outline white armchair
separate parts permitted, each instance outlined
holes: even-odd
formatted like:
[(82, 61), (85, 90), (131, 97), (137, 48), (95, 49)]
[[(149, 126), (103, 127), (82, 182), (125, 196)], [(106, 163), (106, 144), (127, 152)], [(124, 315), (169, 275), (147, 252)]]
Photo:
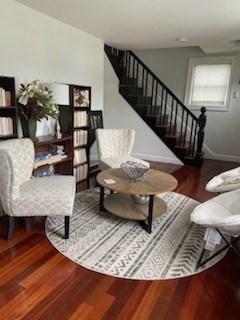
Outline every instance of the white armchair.
[(34, 158), (34, 147), (31, 139), (13, 139), (0, 142), (0, 202), (3, 214), (8, 215), (9, 219), (8, 235), (8, 239), (11, 239), (14, 229), (14, 217), (44, 216), (61, 215), (65, 217), (65, 238), (69, 238), (69, 218), (72, 214), (75, 195), (75, 178), (72, 176), (63, 176), (59, 175), (40, 178), (36, 178), (32, 177)]
[(131, 129), (96, 129), (96, 135), (98, 150), (98, 156), (100, 163), (100, 169), (105, 170), (111, 168), (119, 168), (122, 162), (128, 161), (132, 161), (139, 162), (149, 167), (149, 163), (140, 159), (130, 156), (133, 148), (135, 137), (135, 130)]
[[(207, 250), (203, 250), (200, 258), (198, 262), (198, 267), (204, 264), (228, 248), (231, 247), (238, 256), (240, 256), (240, 252), (234, 247), (234, 243), (238, 241), (240, 238), (240, 188), (217, 196), (196, 207), (193, 211), (191, 215), (191, 221), (202, 226), (207, 227), (214, 228), (219, 234), (225, 243), (226, 245), (224, 246), (210, 257), (203, 261), (202, 260), (206, 251)], [(234, 238), (229, 242), (225, 235), (229, 236)]]

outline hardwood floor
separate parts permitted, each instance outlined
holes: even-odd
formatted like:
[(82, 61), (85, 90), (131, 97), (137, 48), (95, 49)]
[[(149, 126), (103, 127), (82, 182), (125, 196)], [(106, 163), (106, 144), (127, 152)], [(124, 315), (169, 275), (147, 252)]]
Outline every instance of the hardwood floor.
[[(203, 320), (240, 319), (240, 262), (230, 250), (227, 255), (222, 261), (208, 270), (197, 275), (181, 279), (161, 281), (137, 281), (114, 278), (89, 271), (72, 262), (57, 252), (47, 239), (44, 233), (44, 218), (30, 220), (26, 226), (24, 220), (19, 220), (16, 229), (13, 240), (9, 241), (4, 240), (5, 223), (1, 221), (0, 258), (0, 320), (7, 320), (23, 319), (66, 320), (99, 319), (110, 320), (129, 319), (142, 320), (148, 319), (159, 320)], [(186, 166), (182, 167), (166, 164), (152, 163), (152, 167), (173, 173), (179, 182), (177, 191), (200, 201), (204, 201), (214, 196), (204, 190), (205, 183), (215, 175), (225, 170), (238, 166), (237, 164), (217, 161), (206, 160), (201, 168)]]

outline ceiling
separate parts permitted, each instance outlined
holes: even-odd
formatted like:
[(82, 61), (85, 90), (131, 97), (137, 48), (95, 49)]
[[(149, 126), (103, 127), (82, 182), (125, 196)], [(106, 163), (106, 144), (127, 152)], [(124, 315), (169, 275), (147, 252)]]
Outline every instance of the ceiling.
[[(232, 40), (240, 39), (240, 0), (119, 0), (20, 0), (17, 1), (41, 12), (80, 29), (97, 37), (102, 39), (107, 43), (121, 48), (140, 49), (166, 48), (184, 46), (199, 46), (206, 52), (219, 52), (240, 50), (240, 48), (231, 43)], [(184, 37), (188, 40), (183, 43), (175, 40), (180, 37)]]

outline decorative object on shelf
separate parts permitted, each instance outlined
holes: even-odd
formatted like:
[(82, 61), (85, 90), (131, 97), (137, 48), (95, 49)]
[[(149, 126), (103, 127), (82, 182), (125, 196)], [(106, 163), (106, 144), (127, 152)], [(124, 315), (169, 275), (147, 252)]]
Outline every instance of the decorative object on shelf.
[(56, 137), (59, 139), (63, 138), (62, 137), (61, 129), (60, 125), (59, 120), (57, 120), (56, 125)]
[(143, 164), (139, 162), (129, 161), (125, 161), (127, 162), (123, 162), (120, 166), (121, 168), (129, 178), (130, 180), (135, 181), (140, 181), (144, 179), (144, 177), (148, 171), (149, 169), (149, 167), (148, 167)]
[(37, 139), (36, 138), (36, 127), (37, 121), (41, 121), (43, 118), (47, 119), (50, 117), (57, 119), (59, 114), (58, 105), (53, 102), (52, 92), (50, 91), (48, 87), (38, 81), (39, 80), (35, 80), (30, 83), (26, 85), (22, 84), (20, 86), (18, 94), (18, 102), (20, 103), (20, 107), (21, 121), (23, 130), (23, 134), (25, 137), (29, 137), (33, 140)]
[(136, 204), (144, 205), (148, 203), (149, 201), (149, 196), (145, 195), (140, 195), (140, 194), (138, 195), (133, 195), (131, 196), (132, 198)]
[(89, 87), (78, 86), (73, 88), (73, 94), (74, 98), (73, 103), (74, 101), (74, 107), (89, 107), (90, 105), (90, 96), (91, 96), (90, 92)]

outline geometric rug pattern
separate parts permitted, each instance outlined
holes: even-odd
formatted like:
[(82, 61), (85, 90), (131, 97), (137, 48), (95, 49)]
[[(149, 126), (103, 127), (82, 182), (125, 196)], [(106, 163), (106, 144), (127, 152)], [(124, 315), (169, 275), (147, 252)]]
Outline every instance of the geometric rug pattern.
[(202, 267), (197, 269), (196, 264), (205, 244), (203, 240), (205, 229), (190, 222), (190, 215), (193, 209), (198, 205), (197, 201), (183, 195), (171, 191), (160, 196), (167, 202), (167, 212), (153, 220), (152, 233), (148, 234), (137, 222), (119, 218), (107, 212), (99, 212), (99, 193), (95, 188), (76, 194), (73, 215), (70, 220), (70, 236), (68, 240), (63, 240), (64, 228), (63, 217), (47, 217), (45, 230), (47, 237), (56, 249), (71, 260), (84, 267), (93, 271), (117, 277), (140, 280), (150, 280), (169, 279), (189, 276), (207, 269), (215, 264), (225, 256), (226, 251)]

